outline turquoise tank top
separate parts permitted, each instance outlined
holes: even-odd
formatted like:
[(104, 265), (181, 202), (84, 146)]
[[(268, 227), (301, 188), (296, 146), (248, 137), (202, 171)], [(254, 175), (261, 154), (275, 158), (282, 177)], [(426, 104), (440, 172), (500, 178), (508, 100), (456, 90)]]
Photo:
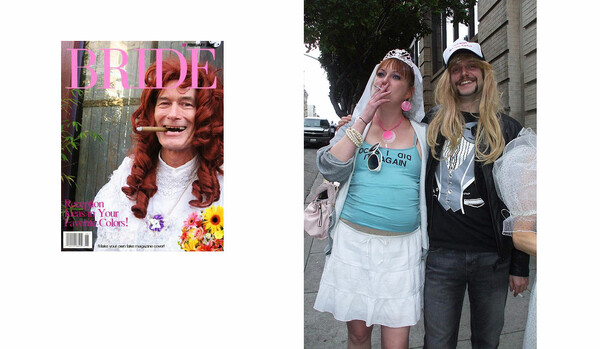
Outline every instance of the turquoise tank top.
[(380, 172), (373, 172), (368, 170), (367, 165), (368, 149), (372, 146), (366, 142), (359, 148), (355, 161), (355, 165), (346, 200), (340, 217), (359, 225), (391, 232), (406, 233), (416, 230), (420, 225), (419, 188), (421, 165), (421, 160), (416, 143), (416, 133), (413, 147), (406, 149), (396, 149), (380, 148), (382, 163)]

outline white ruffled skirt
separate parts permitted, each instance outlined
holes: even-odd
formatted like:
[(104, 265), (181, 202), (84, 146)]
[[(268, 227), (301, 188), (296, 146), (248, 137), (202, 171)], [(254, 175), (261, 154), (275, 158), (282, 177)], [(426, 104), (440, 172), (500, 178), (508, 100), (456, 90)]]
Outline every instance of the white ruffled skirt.
[(422, 260), (421, 239), (420, 228), (411, 233), (392, 236), (383, 236), (363, 233), (340, 221), (333, 233), (332, 253), (327, 256), (314, 308), (319, 311), (332, 313), (335, 319), (346, 322), (352, 320), (364, 320), (367, 326), (377, 324), (392, 327), (414, 326), (419, 320), (423, 303), (424, 264)]

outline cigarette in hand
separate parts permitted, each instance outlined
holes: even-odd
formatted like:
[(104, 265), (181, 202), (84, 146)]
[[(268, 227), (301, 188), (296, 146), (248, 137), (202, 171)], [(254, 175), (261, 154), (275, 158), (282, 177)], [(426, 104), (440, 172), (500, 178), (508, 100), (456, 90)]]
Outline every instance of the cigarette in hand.
[(165, 132), (169, 131), (174, 132), (181, 132), (183, 131), (187, 128), (182, 126), (180, 127), (161, 127), (143, 126), (139, 126), (135, 129), (139, 132)]
[(373, 84), (375, 85), (373, 86), (379, 90), (381, 90), (381, 87), (376, 84)]

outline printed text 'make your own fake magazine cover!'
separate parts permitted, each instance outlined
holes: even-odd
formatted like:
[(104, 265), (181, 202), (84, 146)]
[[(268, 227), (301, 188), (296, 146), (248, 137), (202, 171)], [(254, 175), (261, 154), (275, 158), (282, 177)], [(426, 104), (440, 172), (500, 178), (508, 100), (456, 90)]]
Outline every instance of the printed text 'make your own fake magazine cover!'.
[(224, 251), (223, 126), (223, 60), (224, 44), (220, 41), (158, 41), (136, 42), (110, 41), (97, 42), (79, 41), (62, 41), (61, 49), (61, 251)]

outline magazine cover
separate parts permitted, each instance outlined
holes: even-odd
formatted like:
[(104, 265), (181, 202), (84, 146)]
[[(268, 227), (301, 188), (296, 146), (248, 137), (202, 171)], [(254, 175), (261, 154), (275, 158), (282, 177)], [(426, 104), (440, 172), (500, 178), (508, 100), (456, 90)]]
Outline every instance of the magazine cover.
[(151, 41), (137, 42), (115, 41), (62, 41), (61, 49), (61, 251), (224, 251), (223, 126), (223, 55), (224, 45), (222, 41)]

